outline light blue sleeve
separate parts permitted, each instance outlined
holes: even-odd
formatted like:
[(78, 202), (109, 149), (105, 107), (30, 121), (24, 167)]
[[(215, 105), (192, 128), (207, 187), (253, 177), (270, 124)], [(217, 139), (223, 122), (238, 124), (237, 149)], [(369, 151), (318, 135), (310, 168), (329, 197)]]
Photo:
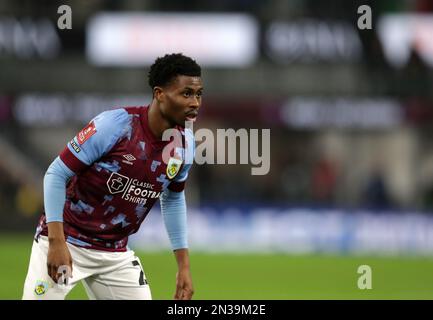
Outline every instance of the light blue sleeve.
[(76, 135), (73, 139), (75, 146), (72, 145), (72, 141), (67, 144), (70, 151), (82, 162), (87, 165), (90, 165), (101, 157), (110, 150), (119, 139), (120, 138), (125, 136), (130, 138), (131, 134), (131, 119), (132, 115), (129, 115), (127, 111), (123, 109), (116, 109), (103, 112), (90, 121), (93, 121), (96, 131), (93, 135), (81, 144), (80, 144)]
[[(90, 165), (110, 150), (120, 137), (131, 135), (130, 116), (125, 109), (117, 109), (115, 110), (105, 111), (97, 116), (92, 120), (97, 131), (80, 145), (76, 135), (73, 140), (74, 146), (71, 142), (67, 144), (68, 149), (82, 162), (87, 165)], [(66, 197), (66, 183), (74, 174), (58, 156), (50, 165), (44, 177), (44, 205), (47, 222), (55, 222), (53, 221), (63, 222), (63, 210)]]
[(163, 219), (171, 244), (173, 250), (184, 248), (188, 248), (187, 233), (187, 225), (186, 204), (184, 191), (180, 192), (176, 192), (166, 189), (162, 194), (160, 198), (161, 210), (162, 215)]
[(44, 177), (44, 205), (46, 218), (46, 222), (63, 222), (63, 212), (66, 196), (66, 183), (74, 174), (62, 161), (58, 156), (50, 165)]
[(178, 182), (182, 182), (187, 180), (189, 171), (192, 166), (194, 160), (195, 152), (195, 144), (194, 135), (191, 129), (185, 128), (185, 137), (187, 148), (186, 146), (184, 156), (185, 162), (184, 160), (184, 165), (181, 170), (176, 176), (173, 180), (173, 181)]

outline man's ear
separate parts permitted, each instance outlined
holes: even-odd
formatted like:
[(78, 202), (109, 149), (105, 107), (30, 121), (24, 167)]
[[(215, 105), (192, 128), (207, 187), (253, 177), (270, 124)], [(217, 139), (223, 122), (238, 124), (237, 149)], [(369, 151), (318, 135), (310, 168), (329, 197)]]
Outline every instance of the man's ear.
[(158, 102), (162, 102), (164, 98), (164, 93), (162, 88), (157, 86), (155, 86), (153, 90), (153, 95), (154, 97)]

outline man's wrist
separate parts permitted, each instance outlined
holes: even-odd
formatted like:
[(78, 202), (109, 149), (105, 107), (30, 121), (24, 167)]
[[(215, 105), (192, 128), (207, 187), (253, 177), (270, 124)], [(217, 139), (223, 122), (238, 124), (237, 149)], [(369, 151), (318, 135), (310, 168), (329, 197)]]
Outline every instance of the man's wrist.
[(63, 222), (49, 222), (51, 223), (47, 223), (48, 231), (48, 239), (50, 243), (54, 243), (65, 242), (65, 239), (63, 227)]
[(174, 249), (174, 253), (176, 257), (178, 268), (179, 271), (185, 271), (189, 270), (190, 266), (190, 264), (188, 250), (187, 248), (183, 248), (175, 250)]
[(189, 271), (190, 269), (190, 267), (189, 262), (188, 264), (184, 264), (180, 265), (178, 263), (178, 271)]
[(66, 242), (64, 235), (63, 237), (52, 237), (48, 236), (49, 245), (50, 244), (61, 244)]

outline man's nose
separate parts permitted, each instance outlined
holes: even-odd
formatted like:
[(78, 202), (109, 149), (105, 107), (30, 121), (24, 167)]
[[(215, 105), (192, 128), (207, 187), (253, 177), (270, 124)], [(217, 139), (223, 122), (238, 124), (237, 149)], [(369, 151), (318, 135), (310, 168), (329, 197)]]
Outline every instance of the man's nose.
[(190, 107), (197, 108), (201, 107), (200, 106), (200, 98), (199, 98), (195, 96), (192, 99), (191, 103), (190, 101)]

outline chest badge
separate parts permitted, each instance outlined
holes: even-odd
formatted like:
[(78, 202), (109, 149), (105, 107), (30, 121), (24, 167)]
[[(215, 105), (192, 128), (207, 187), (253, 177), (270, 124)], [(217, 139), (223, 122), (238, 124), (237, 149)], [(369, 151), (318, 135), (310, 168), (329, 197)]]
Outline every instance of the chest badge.
[(175, 158), (171, 157), (169, 160), (166, 171), (167, 175), (167, 176), (169, 179), (173, 179), (178, 173), (182, 164), (182, 160), (180, 159)]

